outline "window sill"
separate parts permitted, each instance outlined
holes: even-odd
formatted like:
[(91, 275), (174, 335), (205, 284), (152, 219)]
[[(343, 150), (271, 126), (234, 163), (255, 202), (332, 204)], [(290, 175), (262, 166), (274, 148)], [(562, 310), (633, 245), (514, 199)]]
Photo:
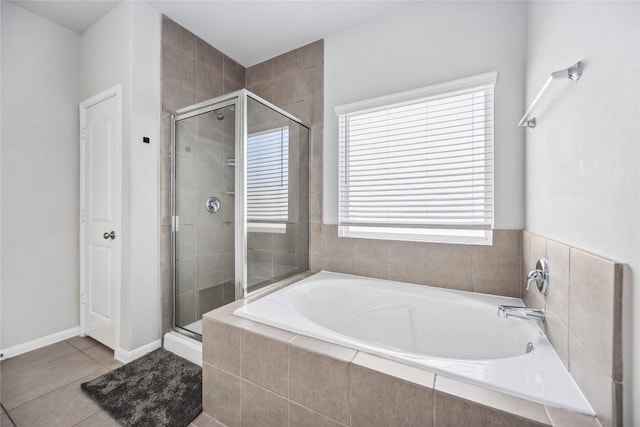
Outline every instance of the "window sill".
[(492, 246), (492, 230), (486, 231), (483, 236), (462, 236), (421, 234), (405, 234), (377, 232), (368, 232), (344, 230), (345, 227), (338, 227), (338, 237), (365, 239), (417, 242), (428, 243), (456, 244), (465, 245), (477, 245)]

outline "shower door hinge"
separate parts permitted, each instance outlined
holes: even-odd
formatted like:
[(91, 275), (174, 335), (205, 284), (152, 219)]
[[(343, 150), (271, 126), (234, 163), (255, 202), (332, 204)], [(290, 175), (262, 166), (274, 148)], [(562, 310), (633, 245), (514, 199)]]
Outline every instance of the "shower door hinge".
[(172, 231), (176, 232), (179, 231), (179, 216), (172, 216)]

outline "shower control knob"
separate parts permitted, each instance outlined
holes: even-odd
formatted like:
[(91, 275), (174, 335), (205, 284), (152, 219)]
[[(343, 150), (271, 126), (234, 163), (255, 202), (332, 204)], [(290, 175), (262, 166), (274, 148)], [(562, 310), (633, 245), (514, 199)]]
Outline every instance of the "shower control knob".
[(115, 233), (116, 232), (112, 230), (110, 233), (105, 232), (103, 235), (103, 238), (107, 240), (109, 239), (114, 240), (116, 236)]

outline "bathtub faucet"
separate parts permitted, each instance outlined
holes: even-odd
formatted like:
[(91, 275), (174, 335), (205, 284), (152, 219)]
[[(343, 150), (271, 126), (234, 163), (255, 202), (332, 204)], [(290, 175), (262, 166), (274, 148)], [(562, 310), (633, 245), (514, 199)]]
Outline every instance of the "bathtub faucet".
[(531, 308), (516, 306), (499, 305), (497, 315), (503, 318), (514, 317), (522, 319), (535, 321), (541, 323), (545, 323), (545, 314), (543, 310)]

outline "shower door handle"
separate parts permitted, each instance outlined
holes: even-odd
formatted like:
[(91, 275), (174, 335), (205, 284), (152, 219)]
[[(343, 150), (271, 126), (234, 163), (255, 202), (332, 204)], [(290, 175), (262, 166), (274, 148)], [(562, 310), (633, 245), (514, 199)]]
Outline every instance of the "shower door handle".
[(112, 230), (110, 233), (105, 232), (103, 235), (103, 238), (108, 240), (109, 239), (114, 240), (116, 236), (115, 233), (116, 232)]

